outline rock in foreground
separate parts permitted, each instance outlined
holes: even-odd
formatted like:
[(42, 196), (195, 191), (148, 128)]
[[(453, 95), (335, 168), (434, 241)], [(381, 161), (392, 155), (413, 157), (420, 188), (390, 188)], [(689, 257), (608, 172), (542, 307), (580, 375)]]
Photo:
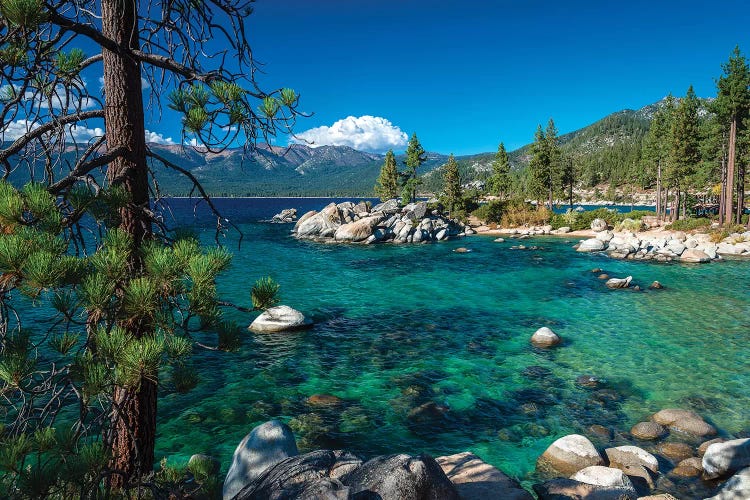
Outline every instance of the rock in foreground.
[(302, 313), (288, 306), (280, 305), (268, 309), (255, 319), (248, 328), (254, 332), (268, 333), (292, 330), (303, 328), (310, 325)]
[(526, 491), (513, 479), (506, 475), (496, 468), (484, 462), (477, 456), (470, 452), (465, 452), (457, 454), (435, 458), (437, 462), (453, 484), (463, 500), (533, 500), (532, 496)]
[(231, 464), (224, 483), (223, 492), (223, 500), (232, 499), (243, 487), (252, 482), (271, 466), (283, 460), (298, 454), (295, 438), (290, 428), (286, 425), (276, 420), (272, 420), (256, 427), (242, 440), (235, 450)]
[(531, 343), (536, 346), (541, 347), (551, 347), (557, 345), (561, 343), (561, 338), (548, 327), (541, 327), (532, 335), (531, 339)]

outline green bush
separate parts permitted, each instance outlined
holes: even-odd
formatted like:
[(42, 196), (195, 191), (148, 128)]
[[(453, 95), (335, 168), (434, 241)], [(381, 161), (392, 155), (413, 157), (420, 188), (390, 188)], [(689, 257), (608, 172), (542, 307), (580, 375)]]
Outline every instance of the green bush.
[(495, 200), (481, 205), (471, 213), (478, 219), (485, 223), (500, 223), (505, 209), (505, 201)]
[(700, 217), (702, 218), (689, 218), (681, 220), (678, 220), (666, 226), (668, 230), (669, 229), (683, 231), (689, 231), (708, 227), (711, 223), (710, 219)]

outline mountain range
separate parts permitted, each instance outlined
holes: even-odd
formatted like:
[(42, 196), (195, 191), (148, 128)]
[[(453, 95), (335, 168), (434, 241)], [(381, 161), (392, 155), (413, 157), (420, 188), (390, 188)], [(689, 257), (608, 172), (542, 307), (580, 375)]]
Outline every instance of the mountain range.
[[(312, 147), (296, 143), (285, 148), (261, 144), (252, 150), (232, 148), (217, 152), (201, 151), (189, 146), (155, 144), (149, 146), (153, 151), (192, 173), (209, 194), (216, 196), (373, 196), (373, 188), (384, 160), (384, 155), (360, 151), (347, 146), (328, 146)], [(609, 179), (614, 175), (603, 167), (617, 169), (617, 162), (632, 163), (638, 155), (651, 118), (663, 100), (638, 110), (624, 110), (611, 114), (588, 126), (561, 136), (559, 140), (564, 153), (576, 158), (580, 165), (592, 167), (581, 170), (593, 178), (583, 180), (593, 186), (600, 178)], [(495, 151), (456, 157), (463, 182), (486, 178), (490, 173)], [(178, 196), (190, 194), (192, 183), (182, 175), (155, 162), (153, 166), (162, 193)], [(427, 152), (427, 160), (420, 168), (426, 192), (437, 192), (441, 186), (440, 168), (447, 160), (447, 155)], [(509, 153), (512, 168), (518, 172), (528, 164), (530, 144)], [(403, 166), (404, 155), (397, 155), (398, 165)], [(10, 179), (15, 183), (22, 183), (23, 179)]]

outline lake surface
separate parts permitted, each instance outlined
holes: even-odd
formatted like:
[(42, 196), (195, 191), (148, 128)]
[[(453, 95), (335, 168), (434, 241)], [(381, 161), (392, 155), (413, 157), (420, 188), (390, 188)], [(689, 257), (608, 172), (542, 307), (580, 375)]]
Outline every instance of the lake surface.
[[(750, 297), (750, 262), (732, 261), (699, 266), (621, 261), (574, 252), (571, 241), (555, 237), (522, 241), (530, 250), (511, 250), (516, 242), (494, 243), (492, 237), (476, 236), (440, 244), (389, 246), (326, 245), (290, 238), (291, 225), (261, 223), (283, 208), (296, 207), (302, 212), (326, 205), (327, 199), (225, 199), (216, 202), (244, 233), (243, 245), (238, 249), (236, 232), (221, 240), (236, 253), (232, 267), (218, 283), (222, 296), (246, 306), (253, 281), (268, 274), (281, 284), (281, 301), (315, 320), (315, 327), (304, 332), (269, 335), (246, 333), (237, 353), (198, 352), (195, 360), (201, 383), (188, 394), (173, 393), (165, 382), (160, 399), (157, 457), (180, 463), (199, 451), (220, 458), (224, 472), (238, 443), (255, 425), (275, 417), (293, 425), (301, 451), (322, 447), (345, 448), (367, 456), (396, 452), (446, 454), (469, 450), (527, 483), (532, 480), (535, 460), (554, 439), (573, 432), (588, 434), (587, 427), (596, 424), (624, 430), (663, 407), (693, 408), (728, 434), (747, 432), (750, 397)], [(195, 218), (188, 199), (171, 202), (179, 223), (200, 227), (206, 244), (213, 242), (215, 220), (200, 208)], [(632, 276), (642, 287), (659, 280), (667, 289), (650, 291), (608, 290), (591, 270), (598, 267), (614, 277)], [(565, 339), (563, 346), (542, 351), (531, 346), (528, 338), (541, 326), (549, 326)], [(331, 394), (343, 400), (339, 406), (319, 408), (305, 402), (313, 394)], [(602, 389), (583, 388), (575, 383), (579, 375), (593, 375), (606, 380)], [(244, 326), (255, 316), (230, 311), (229, 316)], [(452, 253), (459, 245), (473, 249), (469, 254)]]

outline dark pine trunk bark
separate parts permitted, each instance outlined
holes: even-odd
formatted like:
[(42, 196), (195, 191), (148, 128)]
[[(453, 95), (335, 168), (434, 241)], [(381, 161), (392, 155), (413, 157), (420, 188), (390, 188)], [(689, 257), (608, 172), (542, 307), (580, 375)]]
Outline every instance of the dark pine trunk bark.
[(719, 224), (723, 226), (725, 221), (725, 212), (724, 208), (726, 203), (726, 189), (727, 185), (726, 180), (726, 154), (723, 154), (721, 161), (721, 188), (719, 202)]
[(733, 209), (733, 201), (735, 174), (735, 160), (737, 117), (733, 116), (731, 121), (730, 128), (728, 151), (728, 160), (726, 186), (725, 215), (725, 223), (730, 224), (733, 219), (732, 215)]
[[(132, 237), (134, 250), (129, 264), (132, 275), (140, 273), (141, 264), (138, 250), (143, 242), (151, 237), (152, 227), (146, 211), (149, 205), (148, 179), (140, 64), (123, 54), (103, 49), (106, 141), (109, 149), (125, 146), (127, 153), (109, 164), (106, 177), (109, 184), (122, 186), (130, 195), (131, 201), (120, 213), (121, 221), (119, 227)], [(142, 378), (138, 388), (116, 387), (113, 395), (116, 408), (112, 416), (112, 426), (108, 440), (112, 455), (110, 466), (114, 472), (109, 482), (113, 488), (122, 487), (129, 479), (153, 470), (157, 402), (156, 382)], [(102, 0), (102, 33), (123, 48), (138, 48), (137, 15), (137, 3), (114, 0)], [(137, 338), (151, 334), (149, 325), (138, 321), (121, 325)]]
[(656, 206), (657, 220), (660, 221), (662, 220), (662, 194), (661, 171), (661, 159), (659, 159), (657, 165), (656, 196)]
[(738, 174), (737, 185), (737, 194), (736, 217), (736, 223), (741, 225), (742, 221), (742, 217), (744, 210), (744, 194), (745, 174), (745, 170), (744, 165), (740, 164), (737, 169)]

